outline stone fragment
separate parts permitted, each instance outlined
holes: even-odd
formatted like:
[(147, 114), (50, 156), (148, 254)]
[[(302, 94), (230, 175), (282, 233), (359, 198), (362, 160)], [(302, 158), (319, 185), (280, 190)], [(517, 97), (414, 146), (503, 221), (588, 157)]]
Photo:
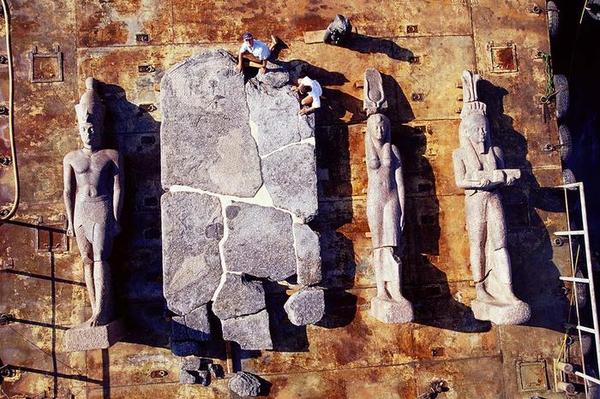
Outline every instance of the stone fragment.
[(267, 67), (268, 73), (262, 74), (257, 74), (250, 82), (263, 84), (268, 86), (272, 88), (280, 88), (288, 84), (290, 80), (290, 76), (289, 74), (287, 65), (283, 64), (276, 64), (271, 62), (267, 62)]
[(220, 201), (215, 197), (206, 194), (186, 192), (168, 192), (163, 195), (161, 200), (163, 248), (163, 283), (164, 295), (169, 309), (179, 315), (185, 315), (205, 304), (210, 300), (220, 281), (222, 271), (219, 252), (219, 244), (223, 223)]
[(183, 384), (195, 384), (196, 382), (196, 376), (194, 371), (182, 369), (180, 371), (180, 383)]
[(204, 341), (209, 340), (211, 331), (208, 316), (208, 310), (207, 305), (203, 305), (184, 316), (173, 316), (171, 323), (171, 339), (175, 341), (185, 341), (189, 340)]
[(252, 197), (262, 185), (260, 170), (260, 161), (256, 144), (251, 134), (243, 75), (235, 71), (236, 62), (233, 57), (223, 50), (219, 50), (194, 56), (175, 66), (166, 72), (161, 82), (161, 109), (164, 117), (161, 126), (161, 173), (163, 186), (184, 185), (216, 193), (246, 197)]
[(320, 246), (318, 234), (311, 229), (308, 225), (304, 224), (294, 223), (293, 227), (293, 231), (295, 242), (297, 262), (297, 280), (299, 285), (314, 285), (319, 283), (322, 278), (321, 265)]
[(324, 295), (324, 291), (321, 289), (310, 287), (306, 287), (289, 297), (284, 306), (286, 312), (290, 321), (295, 325), (299, 326), (317, 323), (323, 317), (325, 309)]
[(183, 358), (181, 362), (181, 370), (195, 371), (200, 370), (202, 365), (202, 358), (200, 357), (195, 356), (191, 356), (189, 357)]
[(185, 356), (189, 356), (198, 354), (200, 347), (197, 341), (174, 341), (172, 340), (170, 344), (171, 351), (174, 355), (182, 357)]
[(274, 152), (264, 158), (262, 163), (263, 177), (267, 191), (271, 196), (276, 207), (290, 211), (304, 221), (309, 221), (317, 214), (318, 206), (316, 166), (315, 147), (309, 143), (298, 143)]
[(190, 339), (201, 341), (206, 341), (210, 339), (211, 330), (207, 305), (202, 305), (185, 316), (185, 323), (189, 330), (189, 335)]
[(220, 364), (210, 363), (208, 366), (208, 370), (214, 378), (219, 378), (219, 379), (224, 377), (224, 370), (222, 366)]
[(228, 231), (228, 236), (223, 246), (223, 254), (226, 271), (242, 272), (257, 277), (268, 278), (273, 281), (281, 281), (296, 273), (296, 262), (294, 250), (292, 227), (292, 219), (290, 215), (279, 210), (252, 204), (236, 202), (226, 207), (226, 220)]
[(267, 311), (264, 310), (259, 313), (223, 320), (222, 324), (223, 340), (234, 341), (238, 343), (242, 349), (249, 350), (261, 350), (273, 348), (269, 326), (269, 317)]
[(244, 275), (229, 273), (225, 273), (225, 280), (218, 290), (214, 299), (212, 309), (213, 313), (222, 320), (223, 320), (255, 313), (265, 309), (265, 293), (261, 281), (248, 281)]
[(405, 299), (393, 300), (376, 297), (371, 300), (371, 316), (385, 323), (405, 323), (413, 321), (414, 317), (412, 303)]
[(95, 349), (105, 349), (110, 347), (125, 335), (125, 330), (121, 320), (116, 320), (105, 325), (92, 327), (84, 326), (75, 327), (70, 329), (65, 332), (64, 341), (64, 348), (65, 352), (84, 351)]
[(235, 376), (229, 381), (229, 389), (239, 396), (244, 397), (255, 397), (261, 394), (262, 383), (256, 376), (250, 373), (246, 372), (237, 372)]
[(286, 145), (298, 142), (304, 138), (314, 137), (314, 124), (312, 130), (307, 121), (311, 120), (297, 114), (300, 108), (297, 95), (288, 87), (276, 89), (255, 81), (250, 81), (246, 88), (251, 125), (256, 139), (260, 156), (264, 156)]

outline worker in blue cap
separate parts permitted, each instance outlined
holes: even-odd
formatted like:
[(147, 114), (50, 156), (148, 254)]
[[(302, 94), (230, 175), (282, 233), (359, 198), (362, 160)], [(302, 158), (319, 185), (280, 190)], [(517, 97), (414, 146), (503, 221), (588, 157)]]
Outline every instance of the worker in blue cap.
[(243, 59), (261, 64), (261, 68), (260, 69), (261, 73), (265, 73), (267, 61), (280, 41), (277, 37), (271, 35), (271, 45), (267, 46), (264, 42), (254, 39), (252, 33), (247, 32), (242, 35), (243, 42), (239, 51), (237, 68), (238, 72), (242, 72), (243, 68)]

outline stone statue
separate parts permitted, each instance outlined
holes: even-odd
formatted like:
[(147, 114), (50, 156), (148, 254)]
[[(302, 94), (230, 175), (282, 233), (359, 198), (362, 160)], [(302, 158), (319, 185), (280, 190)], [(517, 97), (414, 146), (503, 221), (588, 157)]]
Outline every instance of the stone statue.
[(519, 169), (505, 169), (503, 154), (499, 148), (491, 145), (490, 126), (486, 113), (486, 105), (478, 100), (477, 83), (481, 77), (466, 70), (462, 75), (464, 96), (464, 104), (461, 116), (460, 133), (460, 148), (454, 151), (453, 158), (456, 186), (465, 189), (466, 224), (470, 245), (470, 261), (477, 297), (471, 304), (476, 319), (489, 320), (497, 324), (518, 324), (526, 322), (530, 316), (529, 306), (515, 296), (512, 289), (511, 264), (507, 248), (506, 225), (498, 187), (512, 184), (522, 176)]
[(371, 300), (371, 314), (376, 318), (387, 323), (400, 323), (413, 321), (412, 304), (401, 294), (401, 267), (400, 252), (403, 242), (405, 199), (401, 157), (397, 147), (391, 143), (391, 131), (390, 120), (384, 115), (379, 113), (381, 104), (385, 103), (381, 76), (377, 70), (370, 69), (365, 72), (365, 109), (369, 115), (365, 143), (368, 182), (367, 203), (367, 216), (373, 244), (373, 263), (377, 287), (377, 296)]
[[(84, 350), (93, 348), (83, 346), (96, 344), (100, 347), (108, 347), (108, 335), (115, 335), (111, 328), (107, 327), (113, 320), (111, 289), (111, 269), (108, 262), (114, 238), (120, 231), (119, 223), (123, 200), (122, 192), (124, 176), (121, 159), (118, 152), (112, 149), (103, 149), (102, 142), (105, 108), (95, 90), (95, 82), (93, 78), (86, 78), (86, 91), (75, 108), (83, 148), (71, 152), (66, 155), (63, 162), (64, 176), (64, 200), (68, 222), (67, 235), (75, 237), (83, 260), (85, 281), (92, 310), (92, 317), (82, 325), (67, 332), (66, 341), (67, 350)], [(107, 328), (93, 330), (103, 326)]]

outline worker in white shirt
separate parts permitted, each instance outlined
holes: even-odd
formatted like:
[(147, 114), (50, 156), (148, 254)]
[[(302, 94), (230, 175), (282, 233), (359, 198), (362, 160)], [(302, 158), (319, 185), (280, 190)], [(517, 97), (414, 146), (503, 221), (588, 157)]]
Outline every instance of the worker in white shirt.
[(308, 114), (315, 111), (321, 106), (321, 100), (322, 90), (321, 86), (318, 81), (317, 81), (306, 76), (297, 80), (297, 87), (293, 88), (303, 97), (301, 101), (302, 106), (299, 112), (298, 111), (299, 115), (303, 115)]
[(272, 41), (270, 46), (268, 46), (262, 41), (254, 39), (252, 33), (247, 32), (242, 35), (243, 42), (239, 50), (237, 68), (238, 72), (242, 72), (243, 68), (243, 61), (244, 59), (263, 65), (260, 69), (261, 73), (266, 73), (266, 68), (267, 60), (279, 42), (278, 38), (272, 35), (271, 37)]

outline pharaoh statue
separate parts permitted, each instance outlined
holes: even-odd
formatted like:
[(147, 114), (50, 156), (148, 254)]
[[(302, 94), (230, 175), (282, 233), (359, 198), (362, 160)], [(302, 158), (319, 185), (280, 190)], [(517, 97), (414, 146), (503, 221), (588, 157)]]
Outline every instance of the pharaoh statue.
[(92, 78), (86, 78), (86, 89), (75, 109), (77, 116), (80, 137), (82, 142), (82, 148), (68, 153), (64, 158), (63, 164), (64, 176), (64, 200), (68, 222), (67, 235), (75, 237), (83, 261), (85, 282), (92, 310), (91, 318), (81, 325), (68, 331), (65, 337), (66, 350), (82, 350), (109, 347), (120, 328), (114, 320), (111, 290), (111, 270), (109, 259), (114, 238), (120, 231), (119, 223), (123, 200), (123, 168), (119, 154), (116, 150), (103, 148), (103, 142), (105, 107), (95, 89), (96, 81)]
[(380, 112), (382, 108), (387, 107), (380, 73), (374, 69), (368, 69), (365, 73), (365, 90), (364, 108), (368, 115), (365, 145), (368, 180), (367, 203), (367, 217), (372, 239), (373, 251), (372, 261), (377, 285), (377, 295), (371, 300), (371, 315), (381, 321), (388, 323), (401, 323), (413, 321), (413, 305), (402, 295), (401, 284), (402, 266), (400, 256), (403, 240), (405, 199), (401, 157), (397, 147), (391, 143), (391, 131), (390, 120)]
[(476, 289), (476, 299), (471, 303), (475, 317), (480, 320), (488, 320), (498, 324), (520, 324), (526, 322), (530, 316), (529, 306), (514, 295), (511, 276), (511, 264), (507, 247), (507, 234), (499, 187), (511, 185), (521, 177), (521, 171), (517, 169), (505, 169), (503, 154), (499, 147), (491, 145), (490, 126), (486, 112), (486, 104), (479, 101), (477, 84), (481, 77), (469, 71), (464, 71), (462, 76), (464, 105), (461, 114), (459, 133), (460, 148), (454, 151), (453, 160), (456, 185), (465, 190), (465, 202), (466, 224), (470, 247), (470, 265)]

